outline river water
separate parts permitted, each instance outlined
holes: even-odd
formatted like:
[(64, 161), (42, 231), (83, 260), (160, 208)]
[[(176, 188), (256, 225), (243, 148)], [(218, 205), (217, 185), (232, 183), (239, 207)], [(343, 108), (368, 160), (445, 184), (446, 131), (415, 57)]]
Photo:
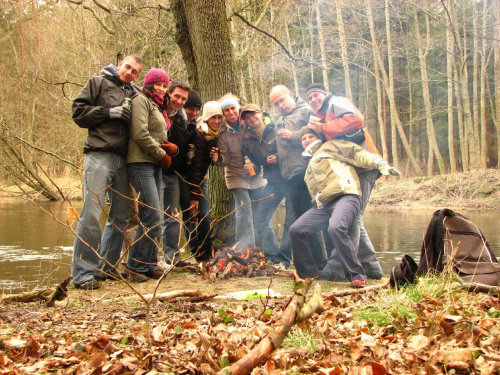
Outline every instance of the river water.
[[(67, 221), (68, 202), (48, 202), (37, 205), (31, 202), (0, 198), (0, 291), (14, 293), (53, 286), (69, 276), (74, 235)], [(432, 215), (433, 211), (416, 211), (409, 210), (397, 212), (366, 212), (364, 218), (364, 224), (378, 254), (384, 273), (388, 274), (390, 270), (400, 259), (403, 254), (410, 254), (418, 263), (423, 237)], [(482, 212), (476, 211), (469, 212), (459, 211), (473, 221), (482, 231), (496, 255), (500, 257), (500, 232), (498, 228), (498, 213), (486, 211)], [(73, 202), (73, 206), (80, 211), (83, 202)], [(279, 222), (284, 213), (280, 212), (275, 218), (274, 222)], [(71, 226), (76, 230), (76, 222)]]

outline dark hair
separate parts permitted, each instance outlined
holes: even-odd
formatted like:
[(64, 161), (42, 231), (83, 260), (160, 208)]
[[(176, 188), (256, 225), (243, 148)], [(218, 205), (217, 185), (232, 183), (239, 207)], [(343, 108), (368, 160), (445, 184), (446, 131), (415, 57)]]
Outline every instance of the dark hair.
[[(141, 91), (147, 96), (152, 99), (154, 98), (154, 82), (143, 86), (142, 90)], [(161, 108), (162, 110), (166, 110), (170, 101), (168, 94), (165, 94), (163, 104), (162, 102)]]
[(182, 80), (172, 80), (168, 86), (168, 90), (169, 92), (173, 92), (174, 91), (176, 87), (178, 87), (189, 92), (190, 90), (191, 92), (191, 86), (186, 81)]

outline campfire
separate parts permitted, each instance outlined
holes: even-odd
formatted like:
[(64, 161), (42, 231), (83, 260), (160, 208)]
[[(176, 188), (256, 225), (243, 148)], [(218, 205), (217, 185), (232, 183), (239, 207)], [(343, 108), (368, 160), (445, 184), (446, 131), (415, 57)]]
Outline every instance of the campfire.
[(199, 264), (202, 274), (205, 279), (211, 280), (242, 276), (249, 277), (270, 275), (276, 272), (274, 268), (266, 264), (266, 259), (262, 251), (259, 247), (248, 247), (243, 250), (238, 243), (229, 248), (225, 248), (217, 251), (211, 261)]

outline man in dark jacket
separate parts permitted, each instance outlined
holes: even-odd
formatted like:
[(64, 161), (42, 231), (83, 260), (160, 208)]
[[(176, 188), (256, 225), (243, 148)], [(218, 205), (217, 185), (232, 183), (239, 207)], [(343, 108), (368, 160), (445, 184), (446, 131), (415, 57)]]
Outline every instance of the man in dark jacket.
[[(133, 96), (139, 89), (131, 84), (138, 78), (142, 69), (142, 61), (139, 57), (130, 55), (126, 57), (115, 66), (111, 64), (102, 69), (102, 76), (91, 78), (73, 102), (72, 118), (79, 127), (88, 129), (88, 135), (84, 144), (85, 163), (84, 161), (82, 187), (84, 204), (77, 227), (73, 250), (72, 271), (73, 282), (76, 288), (90, 290), (99, 288), (99, 282), (94, 277), (101, 279), (114, 278), (118, 276), (111, 267), (119, 261), (123, 240), (123, 233), (129, 218), (129, 207), (128, 203), (129, 185), (125, 159), (128, 146), (130, 109), (124, 100)], [(106, 191), (108, 192), (110, 203), (109, 215), (102, 235), (99, 221), (104, 209)], [(107, 261), (102, 261), (99, 256)]]
[(184, 110), (184, 105), (188, 99), (191, 88), (187, 82), (180, 80), (173, 80), (169, 85), (167, 93), (168, 93), (170, 100), (167, 110), (168, 117), (170, 121), (168, 128), (168, 140), (167, 144), (174, 144), (178, 147), (178, 151), (172, 156), (172, 164), (170, 168), (162, 171), (162, 194), (164, 211), (166, 215), (163, 225), (163, 249), (165, 256), (165, 260), (168, 264), (177, 262), (179, 258), (179, 241), (180, 225), (182, 220), (181, 209), (181, 196), (180, 183), (178, 174), (185, 175), (186, 171), (186, 157), (188, 145), (192, 136), (192, 132), (188, 128), (188, 119)]

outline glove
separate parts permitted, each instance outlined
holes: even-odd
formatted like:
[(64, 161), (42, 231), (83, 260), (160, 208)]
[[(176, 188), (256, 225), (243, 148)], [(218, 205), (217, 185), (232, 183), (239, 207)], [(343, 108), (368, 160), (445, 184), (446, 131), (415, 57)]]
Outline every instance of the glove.
[(168, 169), (171, 165), (171, 156), (167, 154), (166, 154), (160, 162), (160, 167), (163, 171), (164, 170)]
[(127, 122), (130, 120), (131, 115), (131, 111), (129, 106), (117, 106), (119, 107), (114, 107), (109, 109), (109, 118), (112, 119), (119, 119), (124, 121)]
[(395, 176), (400, 176), (401, 174), (396, 168), (392, 167), (386, 162), (384, 160), (384, 162), (380, 164), (378, 168), (381, 173), (386, 176), (392, 175)]
[(178, 146), (173, 143), (171, 143), (167, 141), (163, 141), (163, 143), (159, 146), (169, 155), (174, 155), (178, 153)]

